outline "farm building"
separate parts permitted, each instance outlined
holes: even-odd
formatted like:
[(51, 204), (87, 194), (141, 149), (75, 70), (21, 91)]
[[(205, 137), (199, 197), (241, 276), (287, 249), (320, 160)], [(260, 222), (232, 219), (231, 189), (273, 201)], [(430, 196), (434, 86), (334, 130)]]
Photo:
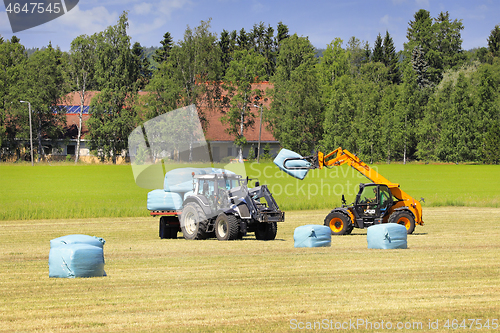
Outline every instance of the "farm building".
[[(222, 160), (237, 156), (238, 152), (238, 148), (234, 143), (234, 137), (227, 133), (227, 126), (221, 122), (222, 110), (218, 111), (210, 110), (201, 106), (197, 106), (205, 114), (208, 125), (206, 130), (205, 137), (211, 151), (214, 162), (219, 162)], [(60, 139), (57, 147), (50, 146), (46, 146), (45, 152), (55, 158), (63, 158), (76, 154), (80, 103), (80, 98), (78, 92), (72, 92), (65, 97), (60, 105), (66, 110), (66, 126), (65, 137)], [(276, 155), (280, 148), (279, 142), (273, 136), (271, 132), (267, 130), (265, 122), (260, 123), (260, 107), (254, 106), (247, 111), (253, 113), (255, 122), (253, 127), (246, 129), (243, 134), (247, 140), (247, 142), (243, 149), (243, 157), (246, 158), (251, 155), (250, 151), (253, 150), (253, 156), (257, 156), (258, 153), (259, 137), (260, 139), (261, 156), (263, 154), (266, 147), (270, 149), (269, 154)], [(86, 122), (90, 117), (90, 100), (99, 93), (95, 91), (86, 92), (82, 122), (82, 139), (80, 145), (80, 160), (89, 162), (97, 158), (91, 154), (88, 147), (86, 137), (88, 130)], [(270, 83), (265, 82), (252, 85), (252, 89), (261, 89), (263, 92), (270, 87)], [(269, 108), (270, 104), (269, 100), (264, 98), (262, 106)], [(140, 96), (146, 94), (146, 92), (139, 92)], [(127, 156), (125, 151), (122, 158)]]

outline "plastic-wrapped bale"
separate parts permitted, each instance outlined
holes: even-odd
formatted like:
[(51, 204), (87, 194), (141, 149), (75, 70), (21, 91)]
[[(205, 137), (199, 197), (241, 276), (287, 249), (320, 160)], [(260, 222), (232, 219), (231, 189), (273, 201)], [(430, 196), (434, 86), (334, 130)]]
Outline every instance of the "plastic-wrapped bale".
[(106, 276), (104, 269), (104, 258), (103, 251), (104, 239), (85, 235), (70, 235), (51, 240), (51, 248), (49, 254), (49, 277), (54, 278), (98, 277)]
[(322, 225), (305, 225), (296, 228), (294, 232), (294, 247), (327, 247), (331, 246), (331, 230), (329, 227)]
[(184, 193), (193, 190), (193, 178), (192, 174), (198, 175), (202, 175), (212, 173), (212, 168), (196, 168), (188, 167), (186, 168), (179, 168), (168, 171), (165, 175), (164, 182), (164, 190), (168, 192), (179, 192)]
[(234, 172), (225, 169), (206, 167), (208, 168), (197, 168), (190, 167), (186, 168), (179, 168), (168, 171), (165, 175), (164, 182), (164, 190), (168, 192), (173, 192), (184, 193), (193, 190), (193, 174), (198, 175), (212, 174), (221, 173), (234, 174)]
[(194, 196), (194, 192), (193, 191), (189, 191), (189, 192), (184, 193), (184, 200), (185, 200), (190, 196)]
[(183, 198), (180, 193), (172, 192), (167, 192), (163, 190), (159, 189), (158, 190), (154, 190), (148, 193), (147, 204), (147, 210), (178, 210), (182, 208), (183, 202)]
[[(282, 149), (279, 153), (274, 160), (274, 163), (282, 170), (292, 176), (299, 179), (304, 179), (310, 169), (296, 170), (292, 170), (284, 168), (284, 163), (285, 159), (290, 158), (303, 158), (300, 154), (286, 149)], [(292, 161), (287, 161), (286, 166), (289, 167), (299, 167), (306, 168), (310, 167), (310, 163), (306, 161), (302, 160), (290, 160)]]
[(407, 231), (405, 226), (403, 225), (392, 223), (386, 223), (370, 226), (367, 230), (367, 241), (369, 249), (407, 249)]
[(102, 238), (87, 235), (79, 234), (74, 234), (72, 235), (68, 235), (57, 238), (50, 241), (50, 245), (51, 249), (56, 247), (68, 245), (73, 244), (85, 244), (95, 246), (102, 248), (106, 241)]
[(209, 173), (214, 174), (218, 174), (222, 173), (231, 174), (235, 174), (235, 173), (229, 170), (220, 168), (212, 168), (211, 172)]

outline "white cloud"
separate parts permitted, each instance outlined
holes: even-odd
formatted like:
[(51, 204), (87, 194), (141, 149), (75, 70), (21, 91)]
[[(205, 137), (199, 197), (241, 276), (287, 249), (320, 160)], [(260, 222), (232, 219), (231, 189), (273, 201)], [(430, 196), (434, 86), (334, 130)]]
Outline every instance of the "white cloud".
[(168, 16), (168, 17), (176, 10), (182, 8), (186, 6), (191, 5), (191, 0), (160, 0), (157, 6), (159, 12)]
[(53, 22), (71, 29), (77, 30), (77, 35), (85, 34), (90, 35), (97, 32), (102, 31), (107, 27), (115, 24), (118, 20), (119, 14), (115, 12), (110, 13), (105, 7), (101, 6), (95, 7), (88, 10), (81, 10), (78, 4), (77, 6), (67, 13)]
[(153, 4), (149, 3), (142, 2), (142, 3), (134, 5), (134, 8), (132, 12), (131, 13), (142, 15), (150, 14), (151, 13), (152, 5)]
[(387, 14), (380, 19), (380, 23), (386, 26), (389, 25), (390, 21), (389, 23), (390, 18), (388, 14)]
[(417, 5), (425, 8), (429, 8), (430, 4), (429, 5), (429, 0), (415, 0), (415, 1)]
[(252, 11), (256, 13), (260, 13), (264, 11), (265, 11), (266, 7), (261, 3), (256, 1), (254, 1), (252, 5)]
[[(0, 12), (0, 32), (8, 32), (10, 33), (12, 31), (7, 14), (7, 12)], [(4, 38), (5, 40), (5, 37)]]
[(157, 29), (161, 27), (165, 24), (165, 20), (160, 17), (158, 17), (151, 21), (150, 19), (147, 23), (141, 22), (137, 23), (137, 21), (133, 20), (134, 19), (129, 20), (129, 29), (128, 34), (132, 36), (146, 34)]

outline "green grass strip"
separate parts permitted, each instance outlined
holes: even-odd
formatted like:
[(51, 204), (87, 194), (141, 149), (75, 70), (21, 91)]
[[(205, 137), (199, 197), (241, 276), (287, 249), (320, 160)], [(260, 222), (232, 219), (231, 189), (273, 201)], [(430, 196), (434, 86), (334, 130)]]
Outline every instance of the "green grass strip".
[[(149, 215), (146, 206), (147, 193), (151, 190), (140, 188), (135, 184), (131, 165), (78, 165), (61, 163), (56, 165), (38, 164), (33, 167), (29, 165), (0, 164), (0, 220), (54, 219), (104, 217), (136, 217)], [(377, 164), (372, 167), (391, 181), (399, 183), (402, 189), (416, 199), (425, 198), (424, 207), (459, 206), (492, 207), (500, 207), (500, 165), (469, 165)], [(343, 193), (349, 203), (354, 201), (360, 183), (369, 181), (355, 170), (346, 166), (310, 171), (305, 180), (299, 180), (285, 174), (272, 163), (246, 163), (247, 176), (260, 179), (261, 184), (268, 184), (282, 210), (332, 209), (341, 205), (341, 197)], [(179, 167), (189, 166), (182, 163)]]

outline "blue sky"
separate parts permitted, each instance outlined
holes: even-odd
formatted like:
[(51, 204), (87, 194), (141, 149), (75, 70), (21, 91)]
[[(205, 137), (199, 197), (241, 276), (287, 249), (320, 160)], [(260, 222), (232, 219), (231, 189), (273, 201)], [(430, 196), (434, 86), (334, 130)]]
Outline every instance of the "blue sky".
[[(66, 14), (54, 20), (37, 27), (16, 33), (22, 44), (29, 48), (46, 46), (51, 41), (53, 46), (58, 46), (65, 51), (69, 49), (72, 40), (82, 34), (90, 35), (116, 23), (120, 14), (125, 10), (129, 10), (129, 34), (134, 42), (138, 41), (142, 46), (159, 46), (165, 32), (170, 32), (175, 42), (181, 39), (187, 26), (195, 27), (211, 18), (211, 31), (219, 35), (224, 28), (229, 31), (244, 28), (248, 31), (256, 24), (262, 22), (275, 28), (280, 20), (288, 26), (291, 34), (296, 33), (300, 36), (307, 36), (313, 45), (319, 48), (324, 48), (336, 37), (342, 38), (346, 44), (352, 35), (363, 41), (368, 41), (372, 48), (378, 32), (384, 35), (387, 29), (394, 41), (397, 50), (401, 50), (405, 42), (408, 24), (418, 10), (422, 8), (430, 11), (432, 17), (436, 17), (441, 11), (448, 11), (452, 19), (461, 19), (464, 26), (462, 36), (464, 49), (487, 46), (487, 39), (495, 25), (500, 24), (500, 0), (362, 0), (340, 1), (330, 0), (308, 1), (289, 0), (285, 1), (265, 0), (155, 0), (151, 1), (133, 0), (80, 0), (77, 6)], [(13, 36), (4, 6), (0, 4), (0, 35), (9, 39)]]

